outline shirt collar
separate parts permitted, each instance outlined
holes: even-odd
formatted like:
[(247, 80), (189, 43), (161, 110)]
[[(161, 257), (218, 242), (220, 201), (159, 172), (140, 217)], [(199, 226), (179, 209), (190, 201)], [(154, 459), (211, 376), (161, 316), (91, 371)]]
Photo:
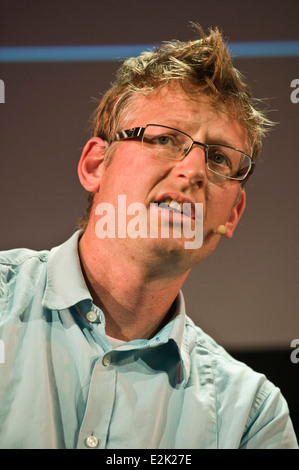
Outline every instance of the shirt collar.
[(46, 287), (42, 303), (44, 307), (54, 310), (60, 310), (68, 308), (76, 304), (80, 301), (92, 298), (86, 284), (82, 273), (78, 251), (78, 242), (82, 232), (77, 230), (71, 238), (61, 245), (53, 248), (50, 252), (47, 268), (47, 280)]

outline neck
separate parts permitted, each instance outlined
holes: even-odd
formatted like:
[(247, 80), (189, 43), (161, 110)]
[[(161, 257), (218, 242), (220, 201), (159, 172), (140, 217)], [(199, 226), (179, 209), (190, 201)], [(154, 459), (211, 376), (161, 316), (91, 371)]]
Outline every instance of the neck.
[(106, 320), (106, 334), (115, 338), (127, 341), (139, 338), (151, 338), (160, 328), (166, 324), (173, 314), (173, 305), (179, 291), (189, 272), (177, 273), (177, 266), (172, 263), (166, 263), (163, 259), (159, 264), (153, 255), (153, 257), (141, 255), (142, 251), (135, 250), (132, 255), (129, 249), (118, 248), (121, 244), (121, 240), (95, 240), (86, 230), (79, 243), (79, 251), (82, 268), (86, 282), (95, 303), (104, 312)]

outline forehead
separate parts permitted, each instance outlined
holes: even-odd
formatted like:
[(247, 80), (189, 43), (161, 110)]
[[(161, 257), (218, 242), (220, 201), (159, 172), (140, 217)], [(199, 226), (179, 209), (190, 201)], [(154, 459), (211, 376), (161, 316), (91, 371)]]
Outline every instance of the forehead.
[(164, 87), (158, 91), (147, 95), (139, 94), (135, 95), (132, 102), (132, 112), (130, 118), (130, 127), (135, 127), (144, 126), (147, 124), (156, 124), (165, 125), (179, 129), (189, 134), (196, 140), (205, 139), (207, 143), (214, 140), (215, 144), (217, 140), (225, 141), (228, 145), (237, 146), (242, 150), (247, 151), (247, 133), (245, 129), (233, 116), (229, 108), (219, 109), (207, 96), (202, 93), (198, 93), (186, 94), (181, 87), (172, 85), (173, 86)]

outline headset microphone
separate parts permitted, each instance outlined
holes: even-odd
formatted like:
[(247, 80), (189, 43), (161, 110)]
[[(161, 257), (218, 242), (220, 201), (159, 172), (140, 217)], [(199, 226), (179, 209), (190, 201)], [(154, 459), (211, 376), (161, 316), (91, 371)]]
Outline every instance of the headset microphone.
[(216, 231), (216, 233), (220, 234), (221, 235), (225, 235), (226, 231), (226, 229), (225, 225), (219, 225)]

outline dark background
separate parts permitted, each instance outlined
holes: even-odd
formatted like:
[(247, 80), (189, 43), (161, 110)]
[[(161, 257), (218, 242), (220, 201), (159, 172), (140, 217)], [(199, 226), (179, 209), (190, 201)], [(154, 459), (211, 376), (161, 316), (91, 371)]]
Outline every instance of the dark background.
[[(247, 187), (247, 209), (232, 240), (223, 239), (215, 253), (192, 272), (183, 289), (189, 314), (201, 327), (234, 355), (266, 374), (282, 391), (288, 400), (294, 424), (299, 435), (299, 409), (297, 394), (299, 365), (291, 362), (291, 340), (299, 338), (298, 295), (298, 204), (299, 144), (298, 139), (299, 105), (291, 102), (291, 80), (299, 78), (299, 57), (266, 57), (245, 59), (236, 57), (235, 64), (246, 76), (256, 98), (268, 98), (269, 117), (279, 123), (265, 142), (262, 157)], [(86, 205), (86, 196), (78, 181), (76, 167), (82, 148), (90, 135), (90, 118), (97, 101), (109, 86), (119, 65), (117, 61), (98, 62), (0, 63), (0, 78), (5, 82), (5, 103), (0, 104), (0, 250), (24, 246), (35, 249), (50, 248), (65, 241), (76, 229), (76, 224)], [(155, 45), (170, 39), (188, 40), (195, 38), (188, 22), (197, 21), (205, 28), (219, 26), (230, 42), (299, 40), (299, 0), (273, 1), (198, 1), (156, 0), (149, 2), (113, 0), (95, 1), (1, 0), (0, 5), (0, 46), (127, 45)]]

